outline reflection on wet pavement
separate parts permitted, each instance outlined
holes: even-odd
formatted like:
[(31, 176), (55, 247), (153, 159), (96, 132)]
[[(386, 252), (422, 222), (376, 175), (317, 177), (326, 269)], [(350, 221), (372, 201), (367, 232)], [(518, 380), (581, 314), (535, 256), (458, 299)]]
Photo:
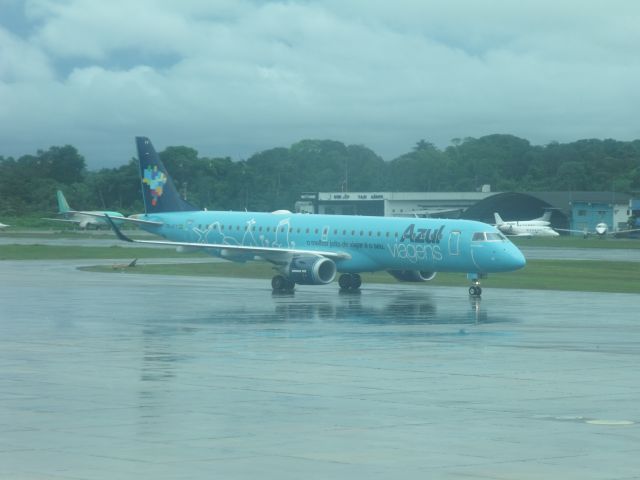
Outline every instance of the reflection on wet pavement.
[(79, 272), (69, 262), (3, 262), (0, 273), (0, 478), (58, 479), (329, 478), (633, 478), (640, 469), (637, 365), (640, 358), (640, 327), (636, 320), (639, 296), (486, 289), (482, 301), (470, 300), (465, 289), (407, 285), (366, 286), (360, 294), (340, 295), (335, 287), (302, 287), (293, 295), (273, 295), (265, 280), (141, 276)]

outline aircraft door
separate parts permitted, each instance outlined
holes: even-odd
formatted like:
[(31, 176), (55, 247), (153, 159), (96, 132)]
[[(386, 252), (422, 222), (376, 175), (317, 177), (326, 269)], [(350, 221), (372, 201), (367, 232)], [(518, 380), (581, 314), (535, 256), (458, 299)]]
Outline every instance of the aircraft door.
[(449, 255), (456, 256), (460, 253), (459, 247), (460, 237), (461, 232), (456, 230), (450, 232), (449, 239)]

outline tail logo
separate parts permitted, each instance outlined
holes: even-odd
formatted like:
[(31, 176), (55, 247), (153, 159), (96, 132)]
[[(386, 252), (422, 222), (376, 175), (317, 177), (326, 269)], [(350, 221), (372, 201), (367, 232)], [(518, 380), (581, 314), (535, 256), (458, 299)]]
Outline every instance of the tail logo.
[(158, 170), (157, 166), (152, 167), (150, 166), (144, 170), (144, 175), (142, 180), (143, 184), (147, 184), (149, 188), (152, 198), (151, 202), (152, 206), (156, 206), (159, 198), (163, 193), (163, 188), (167, 181), (167, 176), (162, 172)]

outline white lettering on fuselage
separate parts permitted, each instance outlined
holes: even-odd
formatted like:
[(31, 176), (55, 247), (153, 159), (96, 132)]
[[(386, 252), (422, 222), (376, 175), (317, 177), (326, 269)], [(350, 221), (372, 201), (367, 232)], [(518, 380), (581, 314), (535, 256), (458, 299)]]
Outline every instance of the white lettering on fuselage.
[[(416, 224), (412, 223), (405, 228), (399, 239), (396, 235), (394, 243), (389, 243), (379, 239), (366, 240), (349, 236), (336, 239), (329, 238), (332, 228), (329, 224), (314, 230), (318, 237), (305, 239), (305, 246), (310, 247), (321, 247), (339, 249), (372, 250), (382, 251), (387, 250), (393, 259), (404, 260), (414, 263), (423, 262), (439, 262), (443, 260), (443, 253), (440, 243), (443, 237), (444, 225), (434, 228), (417, 228)], [(293, 229), (290, 217), (280, 218), (276, 227), (268, 233), (258, 226), (255, 218), (251, 218), (243, 222), (242, 229), (233, 229), (229, 224), (225, 232), (225, 223), (218, 221), (212, 222), (202, 229), (195, 226), (190, 229), (197, 235), (197, 243), (217, 243), (226, 245), (264, 246), (274, 248), (296, 248), (296, 242), (289, 236)], [(258, 232), (258, 239), (253, 235)], [(301, 229), (297, 228), (299, 235)]]
[(407, 260), (413, 263), (427, 261), (438, 262), (443, 260), (443, 256), (442, 251), (439, 245), (435, 245), (419, 243), (398, 243), (391, 245), (387, 245), (389, 252), (394, 259)]
[(416, 228), (416, 225), (412, 223), (405, 229), (399, 243), (387, 246), (391, 255), (394, 259), (407, 260), (413, 263), (424, 262), (438, 262), (443, 260), (443, 254), (439, 243), (442, 239), (445, 226), (443, 224), (438, 228)]

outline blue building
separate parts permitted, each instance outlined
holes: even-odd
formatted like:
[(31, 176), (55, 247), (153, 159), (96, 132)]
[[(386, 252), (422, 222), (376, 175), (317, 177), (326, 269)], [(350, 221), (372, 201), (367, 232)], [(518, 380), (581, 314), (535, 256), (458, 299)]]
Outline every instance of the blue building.
[(612, 230), (615, 224), (614, 219), (614, 209), (612, 204), (606, 203), (575, 201), (571, 203), (570, 228), (573, 230), (588, 232), (594, 232), (598, 224), (605, 223), (608, 229)]
[[(634, 217), (635, 220), (633, 225), (629, 228), (640, 228), (640, 199), (629, 199), (629, 206), (628, 217)], [(636, 238), (640, 236), (640, 232), (635, 232), (630, 235)]]

